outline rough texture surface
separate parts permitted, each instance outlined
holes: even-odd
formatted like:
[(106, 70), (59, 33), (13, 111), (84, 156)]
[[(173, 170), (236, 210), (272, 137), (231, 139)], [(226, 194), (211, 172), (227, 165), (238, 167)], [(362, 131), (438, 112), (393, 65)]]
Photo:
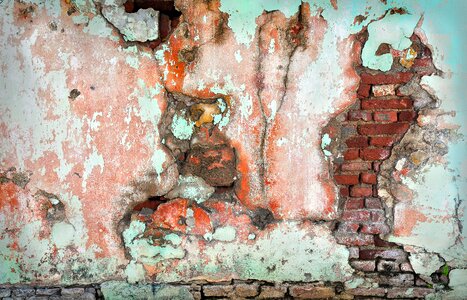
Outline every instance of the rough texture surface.
[(466, 163), (465, 44), (466, 33), (462, 14), (467, 8), (463, 1), (288, 1), (141, 1), (58, 1), (0, 1), (0, 298), (29, 297), (33, 299), (130, 299), (275, 298), (319, 299), (404, 298), (463, 299), (467, 282), (466, 219)]

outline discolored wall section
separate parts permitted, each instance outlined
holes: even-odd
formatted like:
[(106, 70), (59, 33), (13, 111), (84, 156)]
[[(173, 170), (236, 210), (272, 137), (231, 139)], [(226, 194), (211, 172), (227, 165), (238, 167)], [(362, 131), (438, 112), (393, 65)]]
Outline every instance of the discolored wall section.
[[(466, 179), (465, 104), (463, 100), (465, 29), (461, 22), (467, 5), (460, 1), (329, 1), (280, 3), (276, 1), (57, 1), (1, 1), (0, 46), (0, 285), (68, 285), (100, 283), (107, 298), (115, 298), (115, 290), (124, 295), (137, 283), (142, 296), (155, 293), (146, 283), (227, 282), (234, 279), (278, 283), (313, 284), (300, 288), (287, 287), (281, 297), (417, 297), (458, 299), (466, 293), (465, 209)], [(207, 288), (202, 297), (235, 297), (236, 289), (218, 293)]]

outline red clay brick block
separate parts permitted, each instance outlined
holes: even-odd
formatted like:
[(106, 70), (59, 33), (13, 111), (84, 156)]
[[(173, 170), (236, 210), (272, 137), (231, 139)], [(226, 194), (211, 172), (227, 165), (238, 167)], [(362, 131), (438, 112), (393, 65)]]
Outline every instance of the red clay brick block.
[(350, 189), (350, 195), (353, 197), (368, 197), (372, 195), (372, 188), (370, 187), (352, 186)]
[(366, 137), (358, 136), (354, 136), (356, 137), (352, 137), (346, 140), (346, 145), (350, 148), (360, 148), (367, 147), (368, 145), (368, 138)]
[(382, 109), (408, 109), (412, 108), (413, 104), (412, 100), (411, 100), (407, 98), (404, 98), (400, 99), (379, 100), (371, 99), (366, 99), (361, 101), (361, 108), (365, 110)]
[(371, 296), (384, 297), (386, 293), (386, 289), (384, 288), (356, 288), (351, 290), (350, 289), (350, 294), (357, 296)]
[(397, 247), (397, 244), (383, 240), (377, 236), (375, 236), (375, 246), (380, 247)]
[(380, 260), (377, 265), (377, 271), (382, 272), (399, 272), (400, 270), (399, 263), (391, 261), (385, 260)]
[(372, 116), (371, 112), (358, 110), (353, 110), (355, 111), (349, 111), (348, 115), (348, 119), (351, 121), (370, 121), (372, 120)]
[(370, 145), (375, 146), (383, 147), (388, 146), (392, 146), (397, 139), (398, 138), (387, 136), (382, 136), (380, 137), (371, 137), (370, 140)]
[(370, 170), (372, 167), (370, 162), (347, 162), (342, 164), (341, 169), (344, 171), (361, 171)]
[(334, 178), (338, 184), (345, 185), (352, 185), (357, 184), (359, 183), (359, 179), (358, 175), (335, 175)]
[(416, 116), (416, 112), (412, 111), (404, 111), (399, 113), (399, 118), (398, 116), (399, 121), (410, 121), (414, 120)]
[(372, 87), (372, 91), (374, 96), (376, 97), (380, 97), (385, 96), (395, 95), (396, 92), (395, 91), (396, 85), (392, 84), (388, 85), (376, 85)]
[(365, 98), (369, 97), (370, 93), (370, 91), (371, 85), (367, 84), (361, 83), (357, 91), (357, 96), (360, 98)]
[(366, 272), (372, 272), (374, 271), (376, 267), (375, 265), (375, 261), (361, 261), (355, 260), (357, 261), (351, 261), (350, 264), (354, 269)]
[(354, 234), (336, 233), (335, 236), (338, 243), (351, 246), (365, 246), (372, 245), (373, 243), (373, 235), (358, 234)]
[(345, 208), (346, 210), (363, 209), (364, 207), (364, 199), (362, 198), (349, 198), (345, 203)]
[(344, 160), (355, 160), (359, 158), (359, 149), (349, 149), (345, 151), (343, 155), (344, 155)]
[(363, 135), (375, 135), (396, 134), (401, 134), (405, 133), (408, 129), (410, 124), (406, 123), (391, 123), (389, 124), (363, 124), (358, 126), (358, 132)]
[(397, 122), (398, 118), (397, 113), (396, 111), (378, 111), (374, 113), (374, 120), (377, 122)]
[(412, 73), (403, 72), (399, 72), (401, 73), (388, 74), (384, 74), (380, 73), (375, 75), (373, 75), (366, 73), (362, 73), (361, 76), (362, 83), (367, 84), (379, 85), (384, 84), (391, 84), (406, 83), (412, 79), (413, 75)]
[(378, 198), (366, 198), (365, 200), (365, 204), (366, 208), (373, 209), (382, 209), (382, 207), (381, 200)]
[(389, 233), (389, 227), (384, 223), (372, 223), (368, 224), (364, 224), (361, 229), (362, 234), (363, 233), (370, 234), (385, 234)]
[(343, 197), (348, 197), (350, 195), (349, 190), (349, 188), (347, 187), (343, 187), (341, 188), (340, 189), (340, 195)]
[(360, 227), (359, 223), (349, 222), (343, 222), (339, 224), (338, 228), (339, 232), (348, 233), (356, 233)]
[(374, 222), (384, 222), (386, 218), (383, 210), (373, 210), (371, 213), (371, 221)]
[(369, 221), (371, 216), (370, 212), (369, 212), (365, 210), (351, 210), (349, 211), (344, 211), (343, 215), (342, 216), (342, 220), (349, 221), (358, 221), (360, 222)]
[(417, 287), (413, 288), (398, 288), (388, 289), (387, 293), (387, 297), (390, 298), (424, 298), (429, 294), (434, 292), (434, 290), (429, 288), (426, 288)]
[(377, 160), (383, 160), (389, 157), (390, 155), (390, 150), (382, 148), (371, 148), (369, 149), (364, 149), (360, 150), (360, 157), (364, 160), (372, 160), (370, 161)]
[(372, 184), (376, 184), (377, 180), (377, 175), (373, 173), (362, 173), (361, 175), (361, 179), (362, 183)]
[(297, 285), (289, 288), (290, 295), (295, 298), (298, 299), (329, 299), (334, 297), (335, 293), (334, 288), (328, 287), (307, 285), (303, 285), (299, 286)]
[[(359, 256), (360, 260), (373, 260), (377, 258), (388, 259), (392, 260), (403, 261), (407, 259), (407, 253), (403, 251), (405, 250), (399, 249), (380, 250), (372, 249), (360, 249)], [(374, 237), (377, 238), (377, 236)]]

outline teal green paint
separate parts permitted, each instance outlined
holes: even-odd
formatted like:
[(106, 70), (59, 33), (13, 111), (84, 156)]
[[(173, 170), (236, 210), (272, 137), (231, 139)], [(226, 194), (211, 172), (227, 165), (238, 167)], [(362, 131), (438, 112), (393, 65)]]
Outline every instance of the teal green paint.
[(0, 284), (13, 284), (21, 282), (21, 270), (19, 265), (17, 261), (18, 257), (18, 254), (12, 251), (9, 246), (13, 241), (6, 239), (0, 239)]
[(322, 136), (321, 143), (321, 148), (326, 156), (331, 156), (332, 154), (331, 152), (325, 149), (325, 148), (331, 144), (331, 140), (329, 136), (329, 134), (325, 134)]
[(139, 59), (137, 57), (131, 56), (127, 56), (126, 59), (126, 63), (130, 66), (135, 69), (139, 69)]
[(51, 234), (52, 242), (59, 248), (63, 248), (72, 244), (75, 237), (75, 230), (73, 226), (71, 224), (63, 222), (60, 222), (53, 225)]
[(144, 268), (142, 264), (132, 261), (126, 266), (125, 270), (125, 274), (129, 283), (131, 283), (144, 282), (146, 273)]
[(171, 233), (164, 236), (164, 239), (172, 243), (172, 245), (177, 246), (181, 244), (182, 240), (180, 236), (174, 233)]
[(386, 43), (392, 46), (393, 49), (402, 50), (409, 48), (412, 43), (410, 38), (420, 17), (419, 15), (403, 14), (405, 15), (393, 14), (387, 14), (383, 19), (373, 22), (368, 25), (368, 39), (362, 51), (362, 62), (363, 66), (373, 69), (377, 69), (383, 71), (387, 71), (391, 69), (393, 60), (393, 56), (389, 53), (377, 56), (375, 54), (377, 50), (382, 43)]
[(175, 137), (181, 140), (189, 140), (191, 137), (193, 133), (195, 123), (188, 119), (183, 116), (186, 115), (186, 111), (180, 111), (181, 115), (177, 114), (179, 113), (174, 114), (171, 125), (171, 130)]
[(83, 30), (83, 32), (93, 35), (101, 37), (110, 37), (112, 34), (112, 28), (108, 25), (106, 20), (101, 16), (100, 15), (96, 15), (90, 20), (88, 24)]
[(73, 16), (72, 19), (73, 23), (78, 25), (79, 24), (87, 24), (89, 21), (89, 17), (84, 15), (76, 15), (78, 16)]
[(236, 230), (234, 227), (228, 226), (224, 226), (226, 227), (220, 227), (216, 228), (215, 232), (213, 233), (212, 238), (219, 241), (230, 242), (235, 240), (236, 236)]

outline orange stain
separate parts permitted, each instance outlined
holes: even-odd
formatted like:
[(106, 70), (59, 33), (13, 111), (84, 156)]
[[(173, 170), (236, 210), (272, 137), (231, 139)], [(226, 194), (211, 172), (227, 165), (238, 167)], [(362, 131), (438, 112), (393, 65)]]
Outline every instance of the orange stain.
[(11, 213), (15, 209), (19, 207), (19, 203), (17, 198), (18, 188), (13, 182), (6, 182), (8, 183), (0, 184), (0, 209), (1, 211), (4, 207), (9, 206)]

